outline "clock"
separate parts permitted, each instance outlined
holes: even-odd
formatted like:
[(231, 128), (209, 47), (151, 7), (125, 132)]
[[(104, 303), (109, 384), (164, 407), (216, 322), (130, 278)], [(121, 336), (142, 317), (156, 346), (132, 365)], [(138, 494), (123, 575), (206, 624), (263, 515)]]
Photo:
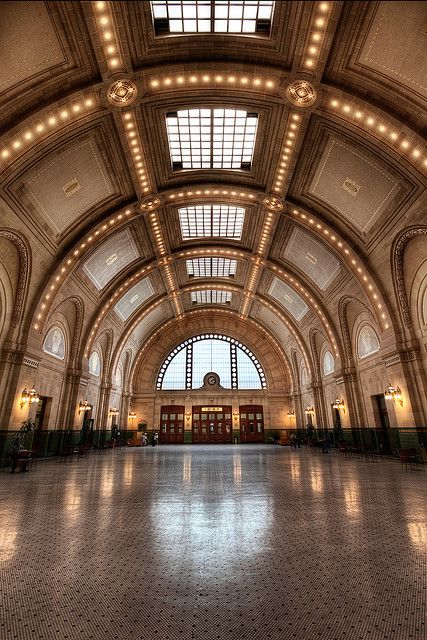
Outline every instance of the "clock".
[(207, 382), (209, 385), (213, 385), (216, 384), (217, 380), (215, 376), (211, 375), (207, 378)]

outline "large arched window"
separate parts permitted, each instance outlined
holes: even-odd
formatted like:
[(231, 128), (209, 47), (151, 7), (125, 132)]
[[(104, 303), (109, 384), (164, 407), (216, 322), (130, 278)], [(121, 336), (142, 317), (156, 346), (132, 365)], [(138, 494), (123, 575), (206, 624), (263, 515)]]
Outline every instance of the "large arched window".
[(174, 348), (161, 366), (157, 381), (157, 389), (193, 389), (202, 387), (204, 376), (209, 372), (214, 372), (218, 374), (221, 386), (230, 389), (266, 389), (266, 381), (264, 373), (258, 360), (247, 347), (235, 339), (218, 334), (203, 334), (189, 339)]

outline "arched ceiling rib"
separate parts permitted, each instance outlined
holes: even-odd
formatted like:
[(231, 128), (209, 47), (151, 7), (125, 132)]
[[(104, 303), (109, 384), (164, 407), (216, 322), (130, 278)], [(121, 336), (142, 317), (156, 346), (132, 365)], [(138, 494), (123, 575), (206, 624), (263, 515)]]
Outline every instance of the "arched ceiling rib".
[[(61, 59), (54, 74), (50, 57), (44, 57), (43, 44), (25, 43), (26, 54), (35, 56), (37, 72), (33, 77), (25, 77), (23, 54), (18, 52), (10, 15), (6, 44), (16, 55), (16, 83), (10, 69), (4, 69), (9, 92), (0, 104), (0, 117), (7, 126), (0, 138), (1, 195), (24, 225), (32, 228), (56, 257), (46, 269), (41, 288), (27, 316), (35, 336), (39, 338), (60, 288), (115, 229), (130, 229), (145, 252), (88, 295), (96, 306), (91, 319), (86, 317), (87, 352), (117, 302), (135, 284), (149, 275), (155, 280), (155, 305), (168, 298), (176, 320), (189, 316), (184, 294), (208, 283), (183, 282), (178, 263), (188, 257), (215, 255), (245, 261), (244, 282), (226, 285), (239, 292), (240, 304), (236, 312), (242, 322), (250, 322), (254, 303), (277, 313), (278, 307), (270, 303), (263, 286), (272, 273), (294, 288), (316, 315), (337, 354), (342, 349), (319, 285), (315, 284), (309, 270), (282, 252), (294, 228), (304, 229), (340, 262), (360, 285), (384, 332), (396, 322), (369, 262), (370, 251), (385, 237), (384, 220), (402, 219), (421, 195), (427, 164), (421, 109), (407, 122), (407, 104), (425, 105), (425, 95), (412, 87), (414, 76), (401, 70), (413, 63), (392, 52), (393, 67), (381, 74), (381, 39), (390, 38), (382, 29), (372, 42), (372, 60), (368, 58), (362, 42), (374, 36), (372, 24), (384, 20), (393, 32), (400, 11), (413, 12), (401, 28), (405, 31), (420, 12), (420, 3), (276, 3), (270, 38), (223, 36), (218, 50), (216, 34), (161, 38), (154, 35), (149, 3), (90, 2), (73, 4), (65, 20), (61, 3), (31, 3), (31, 12), (20, 20), (34, 34), (43, 34), (50, 23), (56, 25), (58, 41), (50, 42), (52, 52), (61, 43), (70, 55), (68, 63)], [(224, 105), (257, 113), (260, 138), (255, 147), (253, 166), (247, 171), (171, 171), (165, 120), (167, 111)], [(176, 208), (209, 201), (249, 207), (251, 224), (242, 242), (203, 237), (184, 243), (176, 232)], [(364, 200), (379, 201), (373, 226), (359, 218)], [(121, 109), (115, 82), (124, 78), (133, 92), (128, 104)], [(308, 94), (298, 104), (290, 88), (297, 86)], [(338, 167), (343, 173), (339, 183), (332, 181)], [(211, 288), (221, 288), (224, 281), (212, 279)], [(85, 44), (76, 51), (76, 34)], [(422, 40), (412, 33), (415, 50)], [(405, 101), (399, 106), (400, 90)]]

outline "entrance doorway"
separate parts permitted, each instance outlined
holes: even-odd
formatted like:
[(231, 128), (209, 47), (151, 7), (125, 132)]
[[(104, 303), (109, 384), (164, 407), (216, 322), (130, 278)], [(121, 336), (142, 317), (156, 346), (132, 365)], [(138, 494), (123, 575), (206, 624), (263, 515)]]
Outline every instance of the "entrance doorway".
[(263, 409), (262, 405), (243, 405), (239, 407), (240, 413), (240, 439), (241, 443), (260, 443), (264, 442), (264, 430)]
[(380, 441), (379, 445), (382, 452), (387, 454), (391, 452), (390, 439), (390, 435), (389, 431), (390, 425), (387, 407), (384, 394), (379, 394), (372, 397), (374, 413), (376, 423), (376, 426), (380, 428)]
[(170, 406), (161, 406), (161, 418), (159, 439), (160, 443), (171, 444), (184, 444), (184, 414), (185, 408), (184, 406), (170, 405)]
[(35, 425), (32, 444), (32, 450), (38, 453), (42, 445), (42, 431), (44, 426), (47, 421), (47, 405), (50, 398), (45, 397), (41, 396), (37, 405), (36, 412), (34, 420)]
[(231, 406), (212, 407), (202, 406), (193, 406), (192, 417), (192, 442), (196, 444), (210, 444), (231, 443), (232, 439), (232, 415)]

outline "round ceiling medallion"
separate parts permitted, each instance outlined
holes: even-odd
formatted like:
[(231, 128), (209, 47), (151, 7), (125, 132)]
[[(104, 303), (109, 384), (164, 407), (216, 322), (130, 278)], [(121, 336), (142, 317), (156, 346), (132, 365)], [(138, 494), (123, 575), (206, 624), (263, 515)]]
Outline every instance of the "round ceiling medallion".
[(138, 91), (135, 83), (127, 79), (121, 79), (110, 85), (107, 94), (107, 98), (112, 105), (118, 107), (126, 107), (132, 103), (133, 103), (137, 96)]
[(161, 202), (161, 198), (157, 196), (153, 195), (149, 196), (148, 196), (141, 201), (140, 205), (140, 209), (146, 211), (151, 211), (158, 208), (160, 206)]
[(265, 197), (262, 201), (263, 206), (271, 211), (279, 211), (283, 210), (284, 206), (282, 200), (277, 197), (278, 196), (272, 195), (268, 195), (270, 196)]
[(306, 80), (299, 79), (293, 82), (287, 87), (286, 92), (288, 98), (295, 106), (304, 107), (310, 106), (317, 100), (317, 94), (313, 85)]

